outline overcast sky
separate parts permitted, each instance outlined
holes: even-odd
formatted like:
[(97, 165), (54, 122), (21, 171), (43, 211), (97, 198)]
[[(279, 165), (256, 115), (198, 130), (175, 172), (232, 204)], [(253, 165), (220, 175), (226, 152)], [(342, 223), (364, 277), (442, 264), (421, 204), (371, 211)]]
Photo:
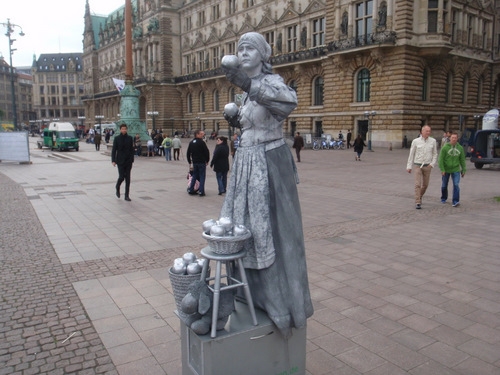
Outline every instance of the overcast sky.
[[(13, 55), (13, 63), (14, 67), (23, 66), (32, 66), (33, 54), (38, 58), (41, 53), (49, 53), (82, 52), (83, 48), (82, 41), (83, 37), (85, 6), (86, 0), (47, 0), (43, 1), (35, 0), (24, 1), (20, 0), (2, 1), (0, 23), (6, 23), (9, 17), (10, 22), (21, 26), (23, 31), (27, 35), (23, 37), (19, 36), (20, 29), (16, 27), (11, 37), (16, 40), (13, 45), (16, 50)], [(107, 15), (116, 9), (125, 4), (125, 0), (89, 0), (90, 9), (93, 14)], [(0, 53), (9, 64), (9, 48), (8, 37), (4, 35), (7, 31), (6, 26), (0, 25)]]

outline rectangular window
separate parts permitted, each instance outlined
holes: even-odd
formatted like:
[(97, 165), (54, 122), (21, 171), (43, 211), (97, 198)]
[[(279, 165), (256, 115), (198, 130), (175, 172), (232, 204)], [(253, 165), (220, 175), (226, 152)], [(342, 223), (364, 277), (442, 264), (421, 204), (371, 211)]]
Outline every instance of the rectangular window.
[(67, 97), (63, 97), (63, 104), (64, 106), (68, 105), (68, 98)]
[(212, 6), (212, 20), (218, 20), (220, 17), (220, 9), (219, 4)]
[(190, 31), (192, 29), (192, 25), (191, 18), (190, 16), (185, 18), (185, 29), (186, 31)]
[(51, 86), (50, 87), (50, 94), (56, 94), (56, 91), (57, 87), (53, 85)]
[(65, 94), (67, 94), (67, 86), (62, 86), (62, 92), (63, 96)]
[(236, 12), (236, 0), (228, 0), (228, 6), (229, 14), (232, 14)]
[(320, 46), (325, 44), (325, 18), (318, 18), (320, 19), (313, 20), (312, 34), (313, 42), (312, 44), (314, 48), (315, 47)]
[(468, 15), (468, 21), (467, 26), (468, 24), (467, 31), (467, 44), (470, 45), (472, 44), (473, 30), (473, 17), (472, 15)]
[(427, 32), (430, 33), (436, 33), (438, 29), (438, 0), (428, 0), (428, 25)]
[(457, 42), (457, 16), (458, 12), (457, 10), (453, 10), (452, 13), (451, 30), (451, 34), (452, 42)]
[(199, 66), (199, 70), (204, 70), (205, 56), (205, 55), (204, 51), (200, 51), (199, 53), (198, 51), (198, 58)]
[(212, 68), (216, 68), (219, 66), (220, 62), (220, 56), (219, 47), (216, 47), (212, 48)]
[(205, 13), (204, 11), (200, 11), (198, 14), (198, 27), (200, 27), (204, 25), (205, 25)]
[(293, 52), (297, 50), (297, 25), (294, 25), (287, 28), (287, 52)]
[(366, 44), (367, 36), (372, 33), (373, 15), (373, 1), (369, 0), (371, 1), (366, 1), (356, 4), (356, 16), (355, 20), (356, 36), (359, 42), (364, 41)]
[(42, 106), (45, 105), (45, 97), (41, 97), (41, 103), (40, 103)]
[(44, 87), (42, 84), (40, 87), (40, 94), (43, 95), (44, 93)]
[(191, 72), (192, 64), (191, 59), (191, 55), (187, 55), (186, 57), (185, 55), (185, 64), (186, 74), (190, 74)]
[(274, 51), (274, 47), (275, 43), (274, 38), (274, 31), (269, 32), (265, 33), (265, 37), (266, 41), (270, 46), (272, 50), (273, 51)]
[(230, 42), (232, 43), (227, 43), (226, 46), (227, 51), (226, 55), (227, 54), (231, 55), (232, 53), (234, 56), (235, 52), (235, 46), (234, 42)]
[(69, 93), (71, 94), (75, 94), (75, 88), (72, 84), (70, 87), (69, 85)]

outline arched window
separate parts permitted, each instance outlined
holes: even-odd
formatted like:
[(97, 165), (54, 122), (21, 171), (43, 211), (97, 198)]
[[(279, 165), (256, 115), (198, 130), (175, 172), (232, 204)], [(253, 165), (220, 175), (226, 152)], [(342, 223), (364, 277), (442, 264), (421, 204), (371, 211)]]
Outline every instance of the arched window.
[(233, 88), (232, 86), (229, 90), (229, 98), (230, 102), (235, 102), (236, 97), (235, 92), (234, 86)]
[(205, 93), (202, 91), (200, 94), (199, 98), (200, 100), (200, 112), (205, 112)]
[(192, 113), (192, 95), (189, 93), (187, 96), (187, 111), (188, 113)]
[(483, 90), (484, 78), (482, 75), (478, 80), (477, 95), (476, 100), (476, 104), (481, 104), (482, 102), (482, 94)]
[(292, 88), (296, 93), (297, 91), (298, 86), (296, 80), (292, 80), (291, 82), (290, 80), (289, 87)]
[(370, 102), (370, 81), (371, 83), (370, 71), (366, 68), (364, 68), (359, 71), (357, 76), (356, 97), (356, 102)]
[(445, 86), (445, 102), (450, 104), (452, 95), (453, 75), (450, 71), (447, 75)]
[(422, 101), (428, 101), (430, 96), (430, 73), (428, 68), (424, 68), (423, 72), (422, 85)]
[(213, 95), (213, 110), (215, 111), (219, 111), (220, 109), (219, 92), (218, 90), (214, 90)]
[(462, 94), (462, 102), (463, 104), (467, 103), (468, 99), (469, 80), (469, 76), (467, 73), (464, 77), (463, 81)]
[(318, 106), (324, 105), (323, 104), (323, 100), (324, 94), (323, 89), (324, 91), (324, 82), (323, 78), (320, 76), (314, 80), (313, 85), (313, 105)]

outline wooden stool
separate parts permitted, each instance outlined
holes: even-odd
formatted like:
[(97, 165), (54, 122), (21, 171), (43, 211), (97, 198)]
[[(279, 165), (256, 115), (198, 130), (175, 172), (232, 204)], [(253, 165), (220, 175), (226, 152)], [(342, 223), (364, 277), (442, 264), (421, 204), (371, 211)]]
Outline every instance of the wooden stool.
[[(209, 247), (206, 247), (201, 250), (201, 255), (207, 259), (203, 267), (200, 280), (209, 282), (210, 280), (214, 280), (214, 284), (213, 287), (208, 285), (209, 289), (214, 293), (212, 318), (211, 335), (212, 339), (216, 337), (216, 329), (220, 295), (221, 291), (240, 287), (244, 288), (245, 297), (247, 301), (250, 313), (253, 321), (253, 325), (258, 325), (253, 302), (244, 267), (243, 268), (242, 258), (247, 255), (245, 250), (243, 250), (234, 254), (223, 255), (214, 253)], [(227, 263), (237, 261), (241, 276), (241, 281), (236, 279), (230, 273), (231, 268), (229, 267)], [(216, 261), (215, 277), (206, 278), (210, 260)], [(221, 287), (221, 278), (226, 277), (228, 285)], [(226, 265), (226, 275), (221, 275), (223, 261)]]

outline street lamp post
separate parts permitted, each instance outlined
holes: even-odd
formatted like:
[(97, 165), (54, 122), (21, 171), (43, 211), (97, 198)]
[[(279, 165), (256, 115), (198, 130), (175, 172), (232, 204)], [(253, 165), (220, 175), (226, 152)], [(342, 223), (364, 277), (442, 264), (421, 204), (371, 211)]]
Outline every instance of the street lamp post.
[(152, 117), (152, 133), (155, 133), (155, 119), (159, 114), (159, 112), (157, 111), (148, 111), (147, 114), (148, 115)]
[(21, 26), (11, 23), (9, 18), (6, 23), (0, 23), (1, 25), (6, 27), (7, 31), (5, 35), (9, 38), (9, 46), (10, 68), (11, 90), (12, 99), (12, 103), (13, 117), (14, 127), (16, 128), (18, 127), (17, 120), (17, 114), (16, 101), (14, 81), (14, 70), (12, 60), (12, 56), (15, 50), (17, 49), (13, 49), (12, 46), (16, 39), (12, 39), (11, 37), (16, 27), (20, 29), (19, 36), (23, 36), (25, 35), (23, 31)]
[(372, 148), (372, 122), (374, 118), (376, 115), (376, 111), (366, 111), (365, 110), (364, 115), (368, 120), (368, 151), (373, 151)]
[(98, 120), (99, 124), (99, 134), (102, 134), (102, 119), (104, 119), (104, 115), (95, 115), (95, 118)]

